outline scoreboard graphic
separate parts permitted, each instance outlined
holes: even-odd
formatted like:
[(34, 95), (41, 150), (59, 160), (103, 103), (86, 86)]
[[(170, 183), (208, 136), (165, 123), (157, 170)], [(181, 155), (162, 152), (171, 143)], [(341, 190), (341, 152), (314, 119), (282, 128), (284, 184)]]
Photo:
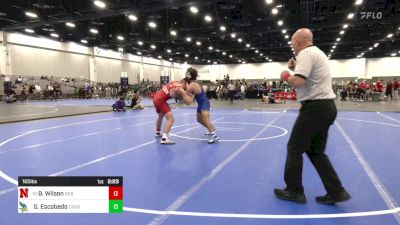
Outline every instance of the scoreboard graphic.
[(71, 176), (57, 177), (18, 177), (18, 212), (21, 213), (123, 213), (123, 177), (96, 177), (92, 176), (86, 177)]

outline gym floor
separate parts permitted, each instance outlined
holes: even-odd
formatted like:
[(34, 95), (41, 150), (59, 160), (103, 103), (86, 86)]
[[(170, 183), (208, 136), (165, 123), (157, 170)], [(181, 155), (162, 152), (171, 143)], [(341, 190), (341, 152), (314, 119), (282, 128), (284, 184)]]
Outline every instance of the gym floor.
[[(330, 130), (327, 151), (344, 185), (352, 196), (352, 200), (331, 206), (321, 205), (315, 202), (315, 196), (325, 194), (324, 188), (309, 160), (305, 158), (303, 177), (307, 204), (298, 204), (277, 199), (272, 189), (284, 187), (283, 174), (286, 152), (286, 144), (298, 112), (299, 103), (291, 102), (279, 105), (262, 104), (254, 100), (237, 101), (233, 103), (213, 101), (211, 115), (221, 139), (218, 143), (209, 145), (203, 129), (196, 121), (195, 108), (174, 105), (175, 123), (171, 133), (176, 145), (161, 145), (154, 135), (156, 114), (148, 98), (143, 103), (147, 106), (143, 111), (110, 112), (110, 106), (114, 100), (66, 100), (27, 103), (1, 106), (0, 115), (1, 123), (0, 156), (0, 218), (8, 224), (119, 224), (183, 225), (190, 224), (209, 225), (240, 224), (244, 225), (271, 224), (350, 224), (363, 225), (382, 224), (389, 225), (400, 224), (399, 192), (400, 180), (399, 161), (400, 101), (376, 102), (337, 102), (339, 110), (338, 118)], [(124, 176), (124, 214), (18, 214), (16, 180), (18, 176)], [(100, 112), (94, 114), (76, 115), (76, 113)], [(10, 122), (18, 120), (26, 122)]]

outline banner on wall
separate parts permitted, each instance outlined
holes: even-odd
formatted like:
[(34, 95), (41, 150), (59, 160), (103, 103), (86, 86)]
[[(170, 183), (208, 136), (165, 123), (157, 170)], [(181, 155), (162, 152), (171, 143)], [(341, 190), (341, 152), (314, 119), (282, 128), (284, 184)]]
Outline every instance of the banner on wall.
[(128, 73), (126, 72), (121, 72), (121, 76), (120, 81), (121, 89), (123, 90), (127, 90), (129, 88)]
[(165, 84), (169, 82), (169, 77), (167, 71), (162, 71), (160, 78), (160, 84)]

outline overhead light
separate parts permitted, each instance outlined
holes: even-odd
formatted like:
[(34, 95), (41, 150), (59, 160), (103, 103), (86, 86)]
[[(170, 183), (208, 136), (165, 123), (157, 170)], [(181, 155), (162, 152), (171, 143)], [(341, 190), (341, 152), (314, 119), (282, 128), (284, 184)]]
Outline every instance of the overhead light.
[(393, 36), (393, 34), (391, 33), (387, 35), (387, 38), (392, 38)]
[(173, 59), (171, 58), (169, 58), (169, 61), (173, 61)]
[(196, 41), (196, 45), (199, 46), (201, 45), (201, 42), (200, 41)]
[(189, 55), (187, 54), (185, 54), (185, 57), (189, 57)]
[(213, 62), (214, 65), (218, 64), (216, 63), (218, 62)]
[(337, 48), (335, 47), (337, 46), (332, 46), (333, 49)]
[(241, 62), (241, 60), (238, 60), (238, 62)]
[(104, 2), (96, 0), (95, 2), (94, 0), (94, 4), (98, 7), (101, 8), (105, 8), (106, 6), (106, 4)]
[(354, 17), (354, 13), (349, 13), (351, 14), (348, 14), (347, 18), (350, 19), (352, 19)]
[(273, 15), (274, 13), (274, 15), (278, 14), (278, 9), (277, 8), (273, 8), (271, 11)]
[(34, 33), (34, 30), (30, 29), (25, 29), (25, 32), (30, 33)]
[(255, 50), (255, 53), (259, 53), (259, 51), (257, 50)]
[(211, 22), (212, 21), (212, 17), (208, 15), (207, 14), (204, 18), (207, 22)]
[(243, 61), (242, 64), (245, 64), (246, 62), (247, 61)]
[(226, 31), (226, 27), (225, 26), (221, 26), (220, 29), (222, 31)]
[(66, 25), (67, 26), (73, 28), (75, 27), (75, 24), (71, 22), (67, 22)]
[(263, 53), (260, 53), (260, 56), (263, 56)]
[(266, 0), (266, 4), (272, 4), (273, 2), (273, 0)]
[(284, 34), (288, 31), (285, 29), (283, 29), (282, 32)]
[(267, 57), (264, 59), (268, 60), (270, 58)]
[(169, 53), (171, 53), (171, 50), (169, 49), (165, 50)]
[(231, 35), (231, 38), (236, 38), (236, 34), (235, 33), (231, 33), (230, 37)]
[(361, 55), (357, 55), (357, 58), (361, 58)]
[(364, 0), (356, 0), (355, 5), (361, 5), (363, 1)]
[(272, 62), (272, 59), (267, 60), (270, 62)]
[(25, 12), (25, 15), (29, 17), (36, 18), (38, 17), (37, 14), (36, 14), (32, 12)]
[(137, 43), (139, 44), (137, 45), (141, 45), (142, 47), (143, 43), (142, 41), (138, 41)]
[(81, 43), (87, 44), (88, 42), (88, 41), (83, 39), (82, 38)]
[(150, 47), (153, 49), (156, 49), (156, 45), (152, 44)]
[(245, 45), (247, 46), (245, 47), (250, 48), (251, 45), (249, 43)]
[(207, 60), (208, 63), (212, 62), (210, 61), (212, 60)]
[(396, 56), (397, 54), (396, 53), (392, 53), (391, 56)]
[(289, 37), (289, 35), (285, 35), (285, 39), (288, 39)]
[(220, 50), (218, 49), (216, 49), (216, 52), (220, 52)]
[(195, 56), (195, 60), (198, 60), (198, 58), (199, 57)]
[(374, 47), (370, 47), (369, 50), (372, 50), (373, 48)]
[(176, 36), (177, 34), (178, 33), (174, 30), (171, 30), (170, 33), (172, 36)]
[(340, 32), (340, 35), (343, 35), (345, 33), (342, 29)]
[(124, 37), (122, 36), (117, 36), (117, 39), (121, 41), (125, 40), (124, 39)]
[(244, 41), (240, 38), (238, 40), (238, 42), (242, 43), (240, 42)]
[(186, 40), (187, 42), (191, 42), (192, 41), (191, 37), (187, 37)]
[(222, 55), (226, 55), (226, 52), (222, 52)]
[(137, 16), (131, 14), (131, 15), (128, 16), (128, 18), (132, 21), (137, 21), (138, 20)]
[(152, 28), (156, 28), (157, 26), (157, 24), (156, 23), (151, 21), (151, 22), (148, 23), (148, 25)]
[(375, 48), (379, 46), (379, 43), (375, 43), (374, 46)]
[(158, 59), (162, 59), (162, 55), (161, 57), (159, 54)]
[(290, 45), (293, 43), (290, 41), (287, 43)]
[(213, 47), (211, 46), (208, 47), (209, 50), (213, 50)]
[(331, 48), (330, 52), (334, 52), (333, 48), (332, 50)]
[(54, 33), (49, 34), (53, 37), (54, 37), (58, 38), (59, 36), (59, 35), (55, 33)]
[(364, 55), (366, 53), (363, 52), (359, 55)]
[(122, 48), (118, 48), (119, 53), (120, 52), (123, 52), (124, 49)]
[(280, 26), (284, 25), (283, 24), (283, 21), (281, 20), (279, 20), (277, 24)]
[(91, 31), (90, 32), (94, 34), (97, 34), (98, 32), (98, 30), (93, 28), (89, 30)]
[(335, 42), (334, 45), (337, 45), (337, 42)]
[(194, 14), (198, 13), (198, 9), (196, 7), (192, 6), (190, 7), (190, 11)]
[(343, 27), (343, 29), (347, 29), (348, 28), (348, 24), (344, 24)]
[(229, 55), (230, 58), (234, 57), (232, 56), (234, 55)]
[(138, 55), (142, 55), (142, 53), (138, 51), (137, 54)]
[(341, 39), (342, 38), (337, 38), (336, 40), (338, 43)]

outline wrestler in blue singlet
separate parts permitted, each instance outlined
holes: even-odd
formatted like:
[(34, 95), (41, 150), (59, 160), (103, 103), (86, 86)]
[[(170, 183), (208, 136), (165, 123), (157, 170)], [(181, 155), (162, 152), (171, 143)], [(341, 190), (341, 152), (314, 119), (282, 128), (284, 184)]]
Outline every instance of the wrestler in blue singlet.
[(202, 88), (202, 90), (200, 94), (195, 96), (195, 98), (198, 104), (197, 112), (200, 113), (202, 112), (200, 111), (210, 111), (210, 102), (206, 95), (206, 94)]

